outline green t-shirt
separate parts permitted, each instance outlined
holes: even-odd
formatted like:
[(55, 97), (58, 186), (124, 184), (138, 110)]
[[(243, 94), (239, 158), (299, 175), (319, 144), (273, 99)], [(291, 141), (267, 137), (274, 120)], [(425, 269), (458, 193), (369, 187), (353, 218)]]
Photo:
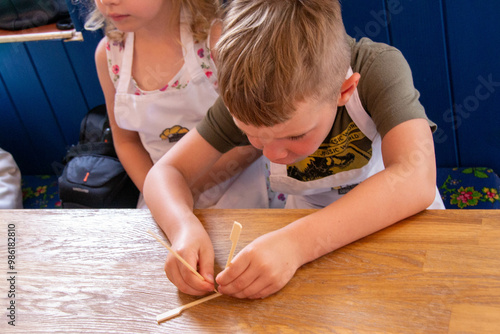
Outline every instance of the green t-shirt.
[[(420, 93), (415, 89), (410, 68), (400, 51), (393, 47), (364, 38), (359, 41), (351, 40), (352, 51), (351, 66), (354, 72), (360, 73), (361, 77), (357, 88), (362, 105), (373, 120), (379, 133), (382, 137), (394, 127), (408, 120), (422, 118), (428, 120), (430, 126), (434, 132), (437, 126), (427, 118), (425, 111), (419, 100)], [(314, 154), (302, 161), (287, 167), (288, 176), (305, 181), (317, 179), (343, 171), (359, 168), (365, 165), (371, 157), (371, 141), (362, 134), (350, 117), (345, 107), (338, 107), (336, 118), (329, 134), (325, 139), (323, 143)], [(198, 125), (197, 129), (201, 136), (220, 152), (225, 152), (236, 146), (248, 145), (249, 141), (234, 123), (232, 118), (220, 97)]]

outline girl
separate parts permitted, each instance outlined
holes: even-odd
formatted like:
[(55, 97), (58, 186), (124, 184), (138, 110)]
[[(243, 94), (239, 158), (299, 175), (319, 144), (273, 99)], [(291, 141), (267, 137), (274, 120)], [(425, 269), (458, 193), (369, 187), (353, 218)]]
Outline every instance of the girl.
[[(218, 7), (216, 2), (208, 0), (96, 0), (94, 10), (87, 21), (86, 28), (92, 31), (105, 26), (106, 35), (97, 47), (95, 56), (98, 75), (105, 98), (116, 152), (125, 169), (141, 193), (146, 175), (152, 166), (186, 133), (198, 123), (218, 96), (215, 68), (211, 52), (221, 31), (221, 23), (217, 21)], [(218, 165), (203, 177), (199, 177), (192, 187), (195, 198), (196, 207), (228, 207), (251, 208), (268, 207), (268, 196), (266, 188), (263, 164), (255, 150), (247, 148), (230, 151), (219, 161)], [(258, 195), (246, 196), (250, 182), (258, 191)], [(146, 207), (141, 195), (137, 207)], [(243, 170), (241, 174), (232, 176)]]

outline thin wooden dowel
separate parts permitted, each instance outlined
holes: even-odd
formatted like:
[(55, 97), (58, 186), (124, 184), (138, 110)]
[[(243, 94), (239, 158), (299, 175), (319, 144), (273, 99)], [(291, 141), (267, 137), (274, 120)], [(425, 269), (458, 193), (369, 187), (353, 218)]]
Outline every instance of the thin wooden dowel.
[(156, 317), (157, 323), (159, 324), (162, 322), (172, 318), (179, 315), (185, 310), (192, 307), (205, 302), (220, 296), (223, 295), (217, 292), (211, 295), (205, 297), (184, 305), (171, 310), (161, 314)]

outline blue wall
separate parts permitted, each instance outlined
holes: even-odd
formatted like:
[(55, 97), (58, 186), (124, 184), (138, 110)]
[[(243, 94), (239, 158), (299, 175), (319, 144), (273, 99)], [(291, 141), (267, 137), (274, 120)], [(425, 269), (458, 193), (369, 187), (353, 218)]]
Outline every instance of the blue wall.
[[(435, 136), (437, 161), (439, 167), (464, 166), (488, 166), (500, 173), (500, 19), (500, 1), (494, 0), (475, 1), (466, 0), (343, 0), (344, 19), (349, 34), (358, 38), (363, 36), (393, 45), (402, 51), (412, 68), (415, 84), (421, 95), (421, 100), (430, 118), (440, 126)], [(88, 109), (104, 102), (96, 75), (93, 54), (102, 34), (84, 32), (84, 42), (72, 42), (52, 41), (0, 44), (0, 146), (13, 154), (24, 174), (58, 173), (62, 159), (68, 146), (77, 143), (80, 121)]]
[(345, 24), (350, 35), (358, 38), (365, 36), (377, 41), (388, 43), (401, 50), (412, 68), (415, 85), (421, 94), (421, 101), (431, 119), (438, 124), (439, 130), (434, 135), (438, 167), (468, 166), (488, 166), (500, 173), (500, 1), (494, 0), (475, 1), (471, 0), (373, 0), (368, 2), (360, 0), (343, 0), (343, 7)]
[(36, 42), (0, 44), (0, 147), (10, 152), (17, 162), (23, 174), (56, 174), (60, 171), (62, 159), (68, 147), (78, 141), (79, 130), (81, 119), (90, 108), (105, 102), (99, 85), (94, 63), (94, 50), (102, 37), (101, 33), (92, 33), (84, 32), (84, 42), (42, 41)]

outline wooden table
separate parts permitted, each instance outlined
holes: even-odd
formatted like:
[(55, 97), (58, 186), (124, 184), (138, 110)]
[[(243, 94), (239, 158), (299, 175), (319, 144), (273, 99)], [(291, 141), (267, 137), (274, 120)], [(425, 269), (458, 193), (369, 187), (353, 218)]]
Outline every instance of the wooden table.
[[(461, 211), (426, 211), (301, 267), (286, 287), (278, 293), (263, 300), (241, 300), (223, 296), (187, 310), (181, 315), (159, 325), (155, 321), (156, 315), (197, 299), (179, 292), (167, 279), (163, 270), (166, 250), (147, 233), (148, 228), (159, 234), (159, 230), (148, 210), (0, 210), (0, 259), (2, 271), (0, 289), (2, 315), (0, 321), (0, 333), (70, 333), (79, 332), (102, 333), (244, 333), (248, 332), (383, 333), (500, 333), (500, 211), (465, 210)], [(238, 220), (243, 226), (237, 251), (261, 234), (278, 228), (311, 212), (307, 210), (199, 210), (197, 214), (206, 227), (213, 241), (216, 255), (216, 274), (224, 266), (230, 249), (229, 236), (233, 220)], [(15, 302), (15, 327), (8, 325), (11, 301)], [(15, 265), (8, 267), (8, 248), (15, 248)], [(9, 231), (15, 233), (15, 245), (7, 243)]]

